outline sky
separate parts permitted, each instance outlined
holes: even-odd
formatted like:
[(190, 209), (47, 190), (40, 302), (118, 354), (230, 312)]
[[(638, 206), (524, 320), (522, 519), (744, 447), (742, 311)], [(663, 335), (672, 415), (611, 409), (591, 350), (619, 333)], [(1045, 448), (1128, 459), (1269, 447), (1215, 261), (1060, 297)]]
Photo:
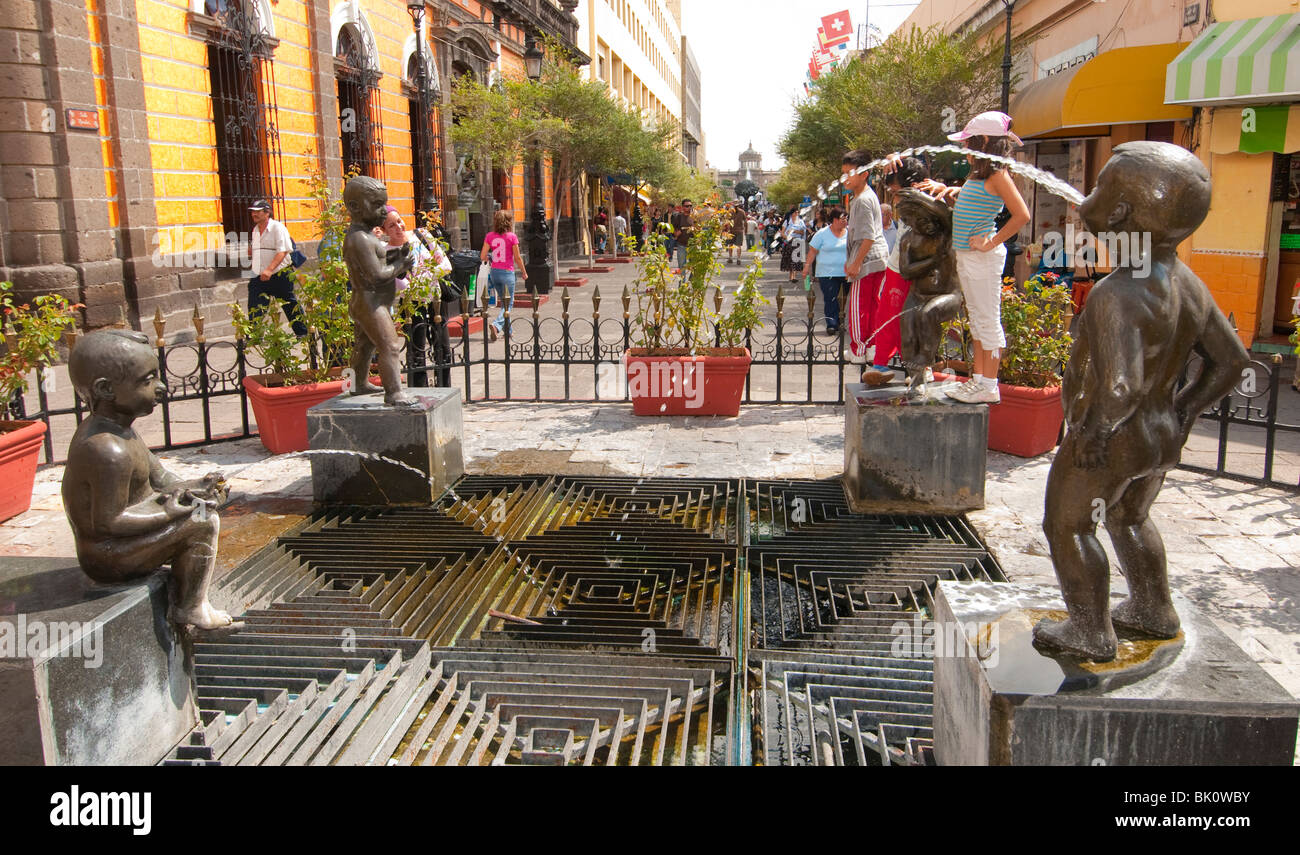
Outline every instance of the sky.
[[(855, 29), (865, 23), (868, 0), (683, 0), (683, 31), (701, 68), (703, 130), (706, 136), (706, 156), (710, 165), (723, 171), (738, 169), (738, 155), (751, 143), (762, 156), (763, 169), (777, 169), (784, 163), (777, 153), (777, 144), (791, 123), (795, 98), (802, 97), (809, 58), (817, 43), (816, 31), (823, 17), (848, 9)], [(900, 0), (886, 0), (870, 4), (870, 22), (885, 37), (897, 27), (917, 4)]]

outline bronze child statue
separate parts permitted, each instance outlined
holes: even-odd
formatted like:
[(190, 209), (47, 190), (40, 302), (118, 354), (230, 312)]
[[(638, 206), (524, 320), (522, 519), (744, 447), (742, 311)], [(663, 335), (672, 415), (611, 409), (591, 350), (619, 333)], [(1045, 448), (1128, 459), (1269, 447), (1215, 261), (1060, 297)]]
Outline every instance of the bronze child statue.
[(947, 204), (915, 189), (899, 190), (895, 204), (895, 212), (909, 228), (899, 244), (899, 275), (911, 283), (901, 319), (901, 357), (907, 372), (907, 383), (913, 394), (921, 393), (926, 369), (937, 360), (943, 324), (957, 316), (961, 305), (960, 288), (951, 241), (951, 212)]
[[(1201, 280), (1176, 257), (1176, 247), (1198, 227), (1208, 213), (1211, 195), (1209, 174), (1198, 158), (1179, 146), (1151, 141), (1119, 144), (1098, 177), (1097, 186), (1079, 208), (1088, 230), (1150, 233), (1152, 259), (1127, 259), (1091, 291), (1062, 383), (1068, 431), (1053, 462), (1046, 487), (1044, 528), (1068, 613), (1066, 621), (1042, 621), (1034, 631), (1036, 645), (1097, 661), (1110, 661), (1118, 653), (1115, 626), (1157, 638), (1175, 638), (1181, 625), (1170, 596), (1164, 546), (1149, 513), (1168, 471), (1177, 464), (1194, 421), (1205, 408), (1228, 393), (1248, 362), (1247, 352)], [(1104, 521), (1131, 593), (1111, 611), (1108, 561), (1095, 531), (1104, 506)], [(1179, 386), (1192, 353), (1203, 358), (1202, 370)]]
[(352, 287), (349, 312), (355, 323), (355, 341), (350, 367), (354, 377), (353, 396), (380, 391), (368, 382), (371, 358), (378, 352), (379, 371), (387, 405), (410, 405), (415, 400), (402, 391), (400, 368), (401, 343), (392, 315), (392, 308), (396, 295), (396, 279), (407, 275), (413, 264), (409, 243), (391, 250), (388, 242), (376, 236), (372, 230), (382, 225), (387, 216), (387, 194), (383, 183), (369, 177), (356, 175), (346, 183), (343, 199), (352, 220), (343, 242), (343, 255)]
[(74, 534), (78, 559), (85, 574), (98, 583), (118, 584), (145, 577), (165, 564), (170, 564), (171, 622), (200, 630), (237, 629), (243, 626), (209, 603), (208, 591), (215, 565), (220, 520), (214, 510), (228, 495), (221, 472), (212, 472), (198, 480), (184, 481), (166, 469), (131, 427), (134, 419), (150, 414), (164, 391), (156, 355), (143, 334), (122, 329), (88, 333), (74, 349), (69, 360), (69, 374), (78, 394), (89, 404), (90, 416), (78, 426), (71, 443), (61, 489), (65, 511)]

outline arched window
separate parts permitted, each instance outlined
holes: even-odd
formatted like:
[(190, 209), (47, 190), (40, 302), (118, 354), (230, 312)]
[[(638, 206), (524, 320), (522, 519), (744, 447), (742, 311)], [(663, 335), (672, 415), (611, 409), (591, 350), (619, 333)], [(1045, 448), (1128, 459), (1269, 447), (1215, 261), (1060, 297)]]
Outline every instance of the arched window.
[(271, 201), (277, 215), (284, 216), (276, 202), (284, 198), (272, 53), (275, 42), (255, 0), (206, 0), (203, 12), (213, 20), (206, 30), (212, 111), (214, 123), (223, 229), (227, 232), (246, 232), (252, 227), (248, 207), (259, 198)]
[(335, 65), (343, 164), (345, 173), (355, 168), (362, 174), (382, 180), (384, 179), (379, 98), (379, 86), (380, 74), (375, 67), (372, 50), (361, 29), (355, 23), (347, 23), (339, 31), (335, 52)]

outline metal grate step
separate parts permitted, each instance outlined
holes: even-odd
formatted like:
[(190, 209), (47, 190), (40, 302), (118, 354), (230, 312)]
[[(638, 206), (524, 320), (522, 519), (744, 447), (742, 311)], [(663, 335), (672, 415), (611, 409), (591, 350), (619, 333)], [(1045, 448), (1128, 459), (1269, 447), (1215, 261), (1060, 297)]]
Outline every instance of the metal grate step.
[[(897, 623), (926, 615), (931, 591), (939, 579), (998, 579), (1001, 572), (962, 518), (852, 515), (836, 482), (525, 476), (465, 478), (431, 507), (326, 510), (222, 579), (214, 599), (243, 613), (248, 629), (223, 641), (196, 645), (196, 679), (202, 722), (166, 762), (179, 764), (690, 765), (734, 763), (752, 753), (763, 764), (889, 765), (929, 763), (932, 662), (893, 650)], [(748, 691), (737, 690), (736, 675), (748, 672)]]

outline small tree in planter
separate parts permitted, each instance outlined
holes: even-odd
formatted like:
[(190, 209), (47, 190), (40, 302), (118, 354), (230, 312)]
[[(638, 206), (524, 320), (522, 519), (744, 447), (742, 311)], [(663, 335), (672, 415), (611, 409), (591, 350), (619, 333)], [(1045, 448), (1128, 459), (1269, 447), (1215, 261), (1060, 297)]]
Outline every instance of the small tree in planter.
[[(729, 314), (711, 313), (706, 304), (709, 288), (714, 286), (715, 304), (720, 310), (720, 289), (713, 283), (721, 268), (718, 258), (725, 226), (722, 213), (698, 222), (687, 246), (686, 261), (680, 277), (673, 277), (661, 234), (650, 236), (646, 250), (638, 256), (639, 274), (635, 284), (637, 309), (633, 324), (633, 340), (639, 345), (628, 350), (627, 365), (629, 393), (637, 415), (736, 415), (751, 361), (749, 350), (741, 345), (747, 333), (760, 322), (758, 306), (767, 302), (756, 286), (763, 273), (759, 260), (741, 277)], [(712, 321), (714, 336), (708, 333)]]
[[(1073, 340), (1067, 331), (1072, 299), (1070, 289), (1060, 284), (1053, 274), (1053, 280), (1036, 277), (1026, 282), (1024, 288), (1017, 288), (1007, 278), (1001, 297), (1001, 319), (1007, 341), (999, 362), (999, 383), (1000, 403), (990, 405), (988, 448), (1025, 457), (1037, 456), (1053, 448), (1059, 436), (1064, 416), (1061, 400), (1061, 370), (1069, 358)], [(970, 334), (965, 315), (947, 324), (946, 329), (964, 339)]]
[(12, 282), (0, 282), (0, 307), (3, 311), (5, 352), (0, 358), (0, 399), (6, 404), (0, 415), (0, 523), (29, 509), (40, 450), (46, 427), (44, 421), (10, 420), (4, 417), (15, 414), (33, 372), (39, 376), (58, 358), (57, 345), (61, 338), (75, 331), (76, 310), (84, 307), (58, 295), (38, 295), (31, 303), (15, 304)]
[(317, 167), (310, 178), (311, 196), (318, 201), (318, 210), (314, 218), (315, 231), (320, 237), (317, 263), (293, 271), (301, 315), (310, 333), (302, 341), (280, 325), (280, 311), (264, 312), (251, 316), (236, 303), (229, 307), (236, 334), (257, 356), (267, 372), (243, 379), (263, 443), (274, 454), (307, 450), (306, 410), (345, 391), (341, 368), (352, 350), (353, 324), (348, 312), (349, 290), (347, 269), (341, 251), (349, 219), (340, 197), (331, 193), (325, 174)]

